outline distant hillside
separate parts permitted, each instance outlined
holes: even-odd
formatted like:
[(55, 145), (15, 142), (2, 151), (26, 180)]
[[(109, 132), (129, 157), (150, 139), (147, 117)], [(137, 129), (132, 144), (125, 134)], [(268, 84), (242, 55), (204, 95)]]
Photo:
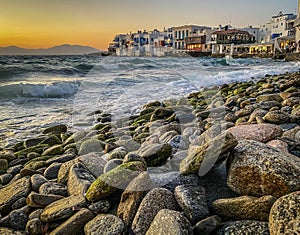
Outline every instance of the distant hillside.
[(63, 44), (65, 45), (56, 46), (46, 49), (27, 49), (14, 46), (6, 47), (0, 47), (0, 55), (78, 55), (94, 53), (101, 52), (101, 51), (95, 48), (87, 46), (75, 45)]

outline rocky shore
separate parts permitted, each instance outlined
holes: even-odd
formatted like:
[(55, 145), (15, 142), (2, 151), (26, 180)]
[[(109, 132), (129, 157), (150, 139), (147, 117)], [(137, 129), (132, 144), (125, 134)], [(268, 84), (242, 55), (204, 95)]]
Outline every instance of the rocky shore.
[(143, 106), (139, 115), (115, 120), (113, 115), (97, 111), (92, 114), (97, 122), (91, 130), (74, 133), (69, 132), (66, 125), (52, 126), (41, 131), (39, 136), (0, 150), (0, 234), (49, 234), (53, 235), (64, 234), (108, 235), (119, 234), (153, 235), (162, 234), (233, 234), (237, 235), (254, 234), (300, 234), (300, 96), (300, 72), (296, 73), (273, 76), (267, 75), (262, 79), (223, 85), (219, 87), (209, 87), (178, 100), (156, 101)]

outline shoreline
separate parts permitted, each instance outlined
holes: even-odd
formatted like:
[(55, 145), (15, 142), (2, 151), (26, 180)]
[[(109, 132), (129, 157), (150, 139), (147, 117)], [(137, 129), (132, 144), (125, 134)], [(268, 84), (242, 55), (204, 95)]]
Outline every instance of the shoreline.
[[(144, 105), (139, 115), (132, 116), (112, 122), (111, 115), (95, 111), (94, 115), (98, 122), (90, 131), (70, 133), (64, 124), (40, 130), (43, 134), (0, 151), (0, 195), (4, 195), (0, 200), (0, 231), (9, 234), (39, 234), (54, 231), (50, 234), (70, 234), (74, 231), (83, 231), (87, 234), (100, 231), (108, 234), (113, 232), (120, 233), (133, 231), (137, 234), (158, 234), (163, 230), (171, 233), (187, 231), (182, 234), (197, 234), (208, 230), (220, 235), (226, 230), (243, 234), (259, 230), (262, 234), (275, 233), (279, 229), (288, 233), (297, 232), (286, 227), (285, 220), (289, 221), (290, 215), (294, 209), (289, 203), (299, 199), (300, 183), (300, 72), (272, 76), (268, 75), (260, 79), (205, 88), (178, 100), (155, 101)], [(278, 216), (283, 213), (281, 207), (285, 207), (285, 218)], [(165, 223), (164, 218), (169, 218), (169, 222)]]

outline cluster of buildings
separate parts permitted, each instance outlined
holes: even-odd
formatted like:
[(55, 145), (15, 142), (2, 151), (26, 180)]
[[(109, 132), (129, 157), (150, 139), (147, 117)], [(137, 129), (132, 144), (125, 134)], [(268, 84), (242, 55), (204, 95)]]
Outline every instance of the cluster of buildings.
[[(300, 19), (294, 14), (285, 14), (280, 12), (272, 17), (266, 24), (256, 27), (235, 28), (229, 25), (219, 27), (215, 28), (207, 26), (193, 25), (185, 25), (167, 28), (160, 31), (156, 29), (149, 31), (139, 31), (134, 33), (120, 34), (116, 35), (112, 43), (109, 44), (109, 52), (114, 53), (119, 56), (165, 56), (189, 52), (201, 55), (222, 54), (272, 54), (276, 52), (291, 52), (298, 51), (300, 42)], [(300, 11), (300, 3), (299, 5), (299, 13)]]

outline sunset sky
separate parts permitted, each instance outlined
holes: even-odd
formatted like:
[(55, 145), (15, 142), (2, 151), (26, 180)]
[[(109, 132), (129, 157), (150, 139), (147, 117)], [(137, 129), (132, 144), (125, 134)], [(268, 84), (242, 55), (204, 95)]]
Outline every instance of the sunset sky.
[(9, 46), (13, 45), (28, 48), (45, 48), (66, 43), (71, 44), (77, 44), (93, 46), (99, 49), (107, 49), (107, 45), (117, 33), (126, 33), (132, 31), (159, 28), (157, 29), (185, 24), (192, 24), (214, 26), (231, 23), (234, 26), (247, 26), (249, 25), (258, 26), (268, 21), (272, 15), (276, 15), (280, 11), (287, 13), (295, 13), (298, 4), (298, 0), (179, 0), (87, 0), (0, 0), (0, 46)]

